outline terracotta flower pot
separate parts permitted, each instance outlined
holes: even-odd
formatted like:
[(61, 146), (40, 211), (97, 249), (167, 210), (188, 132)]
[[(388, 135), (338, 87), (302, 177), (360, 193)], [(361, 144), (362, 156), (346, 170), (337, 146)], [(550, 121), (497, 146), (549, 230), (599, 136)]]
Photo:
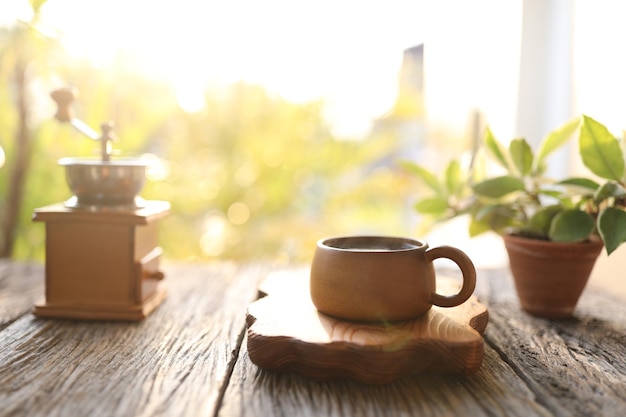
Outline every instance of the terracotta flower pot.
[(533, 315), (548, 318), (566, 318), (571, 317), (579, 298), (583, 291), (596, 261), (603, 247), (603, 243), (599, 240), (582, 243), (560, 243), (526, 238), (504, 234), (503, 239), (508, 253), (511, 270), (522, 309)]

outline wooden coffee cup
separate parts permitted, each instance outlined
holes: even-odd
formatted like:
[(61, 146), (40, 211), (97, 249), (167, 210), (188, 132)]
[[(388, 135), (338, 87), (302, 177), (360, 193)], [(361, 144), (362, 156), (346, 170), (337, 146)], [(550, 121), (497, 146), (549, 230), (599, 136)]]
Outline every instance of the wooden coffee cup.
[[(401, 237), (381, 236), (343, 236), (318, 240), (311, 268), (310, 285), (311, 299), (319, 311), (338, 318), (360, 321), (396, 321), (416, 318), (426, 313), (434, 305), (442, 307), (454, 307), (466, 301), (474, 291), (476, 279), (475, 267), (467, 255), (459, 249), (449, 246), (430, 248), (425, 241)], [(449, 258), (460, 268), (463, 276), (463, 283), (459, 292), (451, 296), (436, 294), (436, 277), (433, 261), (438, 258)]]

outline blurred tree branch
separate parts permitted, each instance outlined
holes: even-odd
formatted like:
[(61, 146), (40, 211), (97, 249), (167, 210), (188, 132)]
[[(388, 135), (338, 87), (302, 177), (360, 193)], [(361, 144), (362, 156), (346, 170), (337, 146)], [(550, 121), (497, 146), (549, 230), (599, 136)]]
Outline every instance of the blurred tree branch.
[(14, 127), (13, 143), (7, 163), (8, 175), (5, 177), (7, 181), (6, 187), (7, 191), (6, 196), (0, 203), (2, 216), (0, 220), (0, 258), (12, 257), (19, 218), (22, 206), (27, 175), (33, 151), (33, 133), (29, 124), (33, 107), (28, 92), (28, 88), (33, 64), (36, 60), (42, 58), (40, 52), (46, 48), (50, 38), (41, 34), (37, 29), (40, 8), (47, 1), (43, 0), (31, 0), (30, 4), (33, 11), (33, 16), (30, 22), (19, 22), (9, 30), (6, 44), (2, 52), (3, 64), (2, 70), (9, 73), (8, 79), (12, 81), (13, 100), (16, 120)]
[(25, 181), (32, 152), (32, 146), (33, 136), (28, 128), (29, 112), (29, 106), (26, 89), (27, 81), (26, 66), (21, 62), (16, 62), (14, 78), (16, 107), (18, 115), (18, 120), (14, 138), (14, 155), (11, 161), (7, 189), (7, 197), (3, 204), (3, 215), (0, 236), (0, 258), (11, 257), (15, 240), (15, 235), (23, 199)]

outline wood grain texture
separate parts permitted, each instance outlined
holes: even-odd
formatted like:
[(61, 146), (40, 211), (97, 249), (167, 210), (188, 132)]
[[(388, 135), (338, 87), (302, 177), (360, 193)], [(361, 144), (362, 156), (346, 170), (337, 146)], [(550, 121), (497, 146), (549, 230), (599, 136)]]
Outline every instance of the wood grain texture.
[(535, 395), (499, 357), (497, 352), (486, 346), (483, 366), (472, 376), (425, 374), (411, 375), (383, 385), (364, 384), (350, 380), (317, 381), (294, 373), (273, 372), (260, 369), (252, 363), (246, 349), (242, 349), (229, 384), (220, 412), (220, 416), (288, 416), (292, 417), (309, 416), (358, 416), (362, 417), (411, 416), (427, 416), (438, 417), (461, 416), (484, 417), (488, 416), (539, 417), (552, 416), (548, 409), (534, 401)]
[(0, 259), (0, 331), (12, 323), (19, 318), (29, 313), (36, 302), (42, 300), (44, 296), (44, 283), (43, 266), (35, 263), (19, 262), (6, 259)]
[(490, 320), (484, 336), (485, 348), (482, 367), (472, 376), (425, 374), (411, 375), (383, 385), (368, 385), (349, 380), (317, 381), (294, 373), (265, 371), (253, 364), (245, 347), (245, 310), (256, 297), (257, 285), (269, 269), (268, 265), (223, 263), (184, 265), (165, 264), (169, 297), (151, 316), (141, 323), (90, 322), (36, 319), (29, 311), (43, 293), (43, 266), (0, 260), (0, 416), (221, 416), (226, 417), (249, 416), (333, 416), (520, 416), (623, 416), (626, 404), (626, 301), (589, 287), (583, 295), (573, 319), (561, 321), (538, 319), (521, 312), (508, 270), (479, 271), (475, 295), (489, 308)]
[[(476, 294), (489, 309), (490, 319), (485, 334), (485, 353), (482, 367), (473, 376), (451, 375), (412, 375), (384, 385), (365, 385), (352, 381), (315, 381), (294, 373), (273, 372), (258, 368), (250, 359), (248, 351), (242, 348), (223, 401), (220, 416), (248, 416), (253, 409), (255, 415), (272, 416), (412, 416), (416, 415), (443, 416), (465, 415), (470, 416), (622, 416), (626, 406), (626, 375), (623, 370), (626, 345), (626, 302), (597, 291), (586, 291), (579, 305), (576, 319), (563, 321), (554, 321), (534, 318), (521, 311), (508, 270), (479, 270)], [(551, 350), (553, 329), (568, 335), (566, 343), (554, 341), (563, 345), (563, 350)], [(528, 356), (528, 346), (533, 346), (536, 351)], [(562, 369), (565, 362), (574, 370)], [(605, 348), (602, 341), (608, 338), (610, 342)], [(569, 376), (575, 374), (578, 380), (569, 380)], [(580, 341), (577, 334), (590, 339)], [(530, 365), (542, 361), (540, 366)], [(608, 336), (600, 333), (608, 330)], [(542, 346), (536, 345), (540, 339)]]
[(494, 347), (500, 356), (519, 376), (534, 393), (538, 404), (542, 404), (557, 416), (621, 416), (626, 414), (626, 302), (609, 294), (588, 289), (583, 294), (572, 319), (552, 320), (537, 318), (522, 311), (512, 291), (512, 278), (507, 274), (492, 277), (488, 299), (490, 310), (494, 311), (486, 337), (487, 343)]
[[(168, 277), (168, 298), (148, 319), (139, 323), (78, 321), (34, 318), (30, 313), (22, 315), (0, 332), (0, 416), (53, 416), (212, 415), (218, 404), (223, 388), (227, 382), (244, 326), (244, 309), (256, 296), (255, 282), (266, 272), (257, 266), (242, 266), (227, 263), (211, 265), (164, 266)], [(43, 281), (43, 265), (24, 276), (22, 271), (8, 280), (11, 286), (21, 279), (33, 282)], [(24, 304), (28, 297), (10, 290), (1, 292), (20, 298)]]
[[(261, 286), (261, 290), (269, 295), (252, 304), (248, 309), (247, 320), (249, 325), (247, 347), (251, 360), (262, 368), (280, 371), (293, 371), (311, 378), (322, 380), (348, 378), (367, 383), (382, 384), (410, 374), (422, 372), (435, 373), (453, 373), (474, 374), (481, 365), (484, 351), (482, 335), (488, 320), (487, 309), (473, 297), (461, 306), (450, 308), (433, 308), (418, 319), (382, 324), (372, 324), (337, 319), (319, 312), (312, 303), (309, 291), (309, 274), (307, 268), (296, 272), (292, 271), (274, 272)], [(481, 326), (475, 330), (470, 323)]]

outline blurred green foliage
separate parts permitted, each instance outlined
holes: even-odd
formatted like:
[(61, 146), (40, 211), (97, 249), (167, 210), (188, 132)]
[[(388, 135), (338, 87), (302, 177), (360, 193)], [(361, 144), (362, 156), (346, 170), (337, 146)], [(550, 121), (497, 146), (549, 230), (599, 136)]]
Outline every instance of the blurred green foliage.
[[(70, 60), (53, 38), (45, 38), (32, 27), (17, 26), (0, 29), (0, 81), (4, 87), (0, 91), (0, 146), (5, 150), (7, 162), (0, 170), (0, 205), (6, 205), (8, 174), (16, 145), (15, 132), (19, 118), (13, 86), (17, 63), (27, 63), (29, 119), (28, 128), (34, 138), (13, 255), (17, 258), (43, 259), (44, 225), (30, 221), (35, 208), (66, 200), (70, 197), (58, 159), (67, 156), (90, 156), (96, 148), (95, 144), (70, 127), (53, 120), (54, 104), (49, 97), (50, 90), (68, 85), (76, 87), (81, 93), (73, 107), (77, 117), (97, 130), (101, 122), (112, 120), (119, 140), (114, 146), (125, 156), (154, 155), (158, 162), (141, 194), (143, 198), (170, 201), (173, 209), (160, 226), (161, 245), (169, 259), (269, 258), (279, 262), (309, 259), (318, 238), (333, 234), (362, 233), (407, 234), (405, 198), (409, 180), (396, 171), (393, 163), (381, 164), (381, 160), (392, 153), (398, 142), (392, 134), (380, 134), (361, 140), (347, 140), (335, 137), (325, 119), (323, 101), (295, 104), (270, 94), (260, 86), (238, 83), (218, 92), (207, 90), (205, 94), (205, 110), (189, 114), (179, 107), (174, 92), (167, 86), (118, 63), (112, 68), (94, 68), (87, 63)], [(38, 49), (29, 56), (17, 57), (13, 52), (26, 50), (31, 47)]]

